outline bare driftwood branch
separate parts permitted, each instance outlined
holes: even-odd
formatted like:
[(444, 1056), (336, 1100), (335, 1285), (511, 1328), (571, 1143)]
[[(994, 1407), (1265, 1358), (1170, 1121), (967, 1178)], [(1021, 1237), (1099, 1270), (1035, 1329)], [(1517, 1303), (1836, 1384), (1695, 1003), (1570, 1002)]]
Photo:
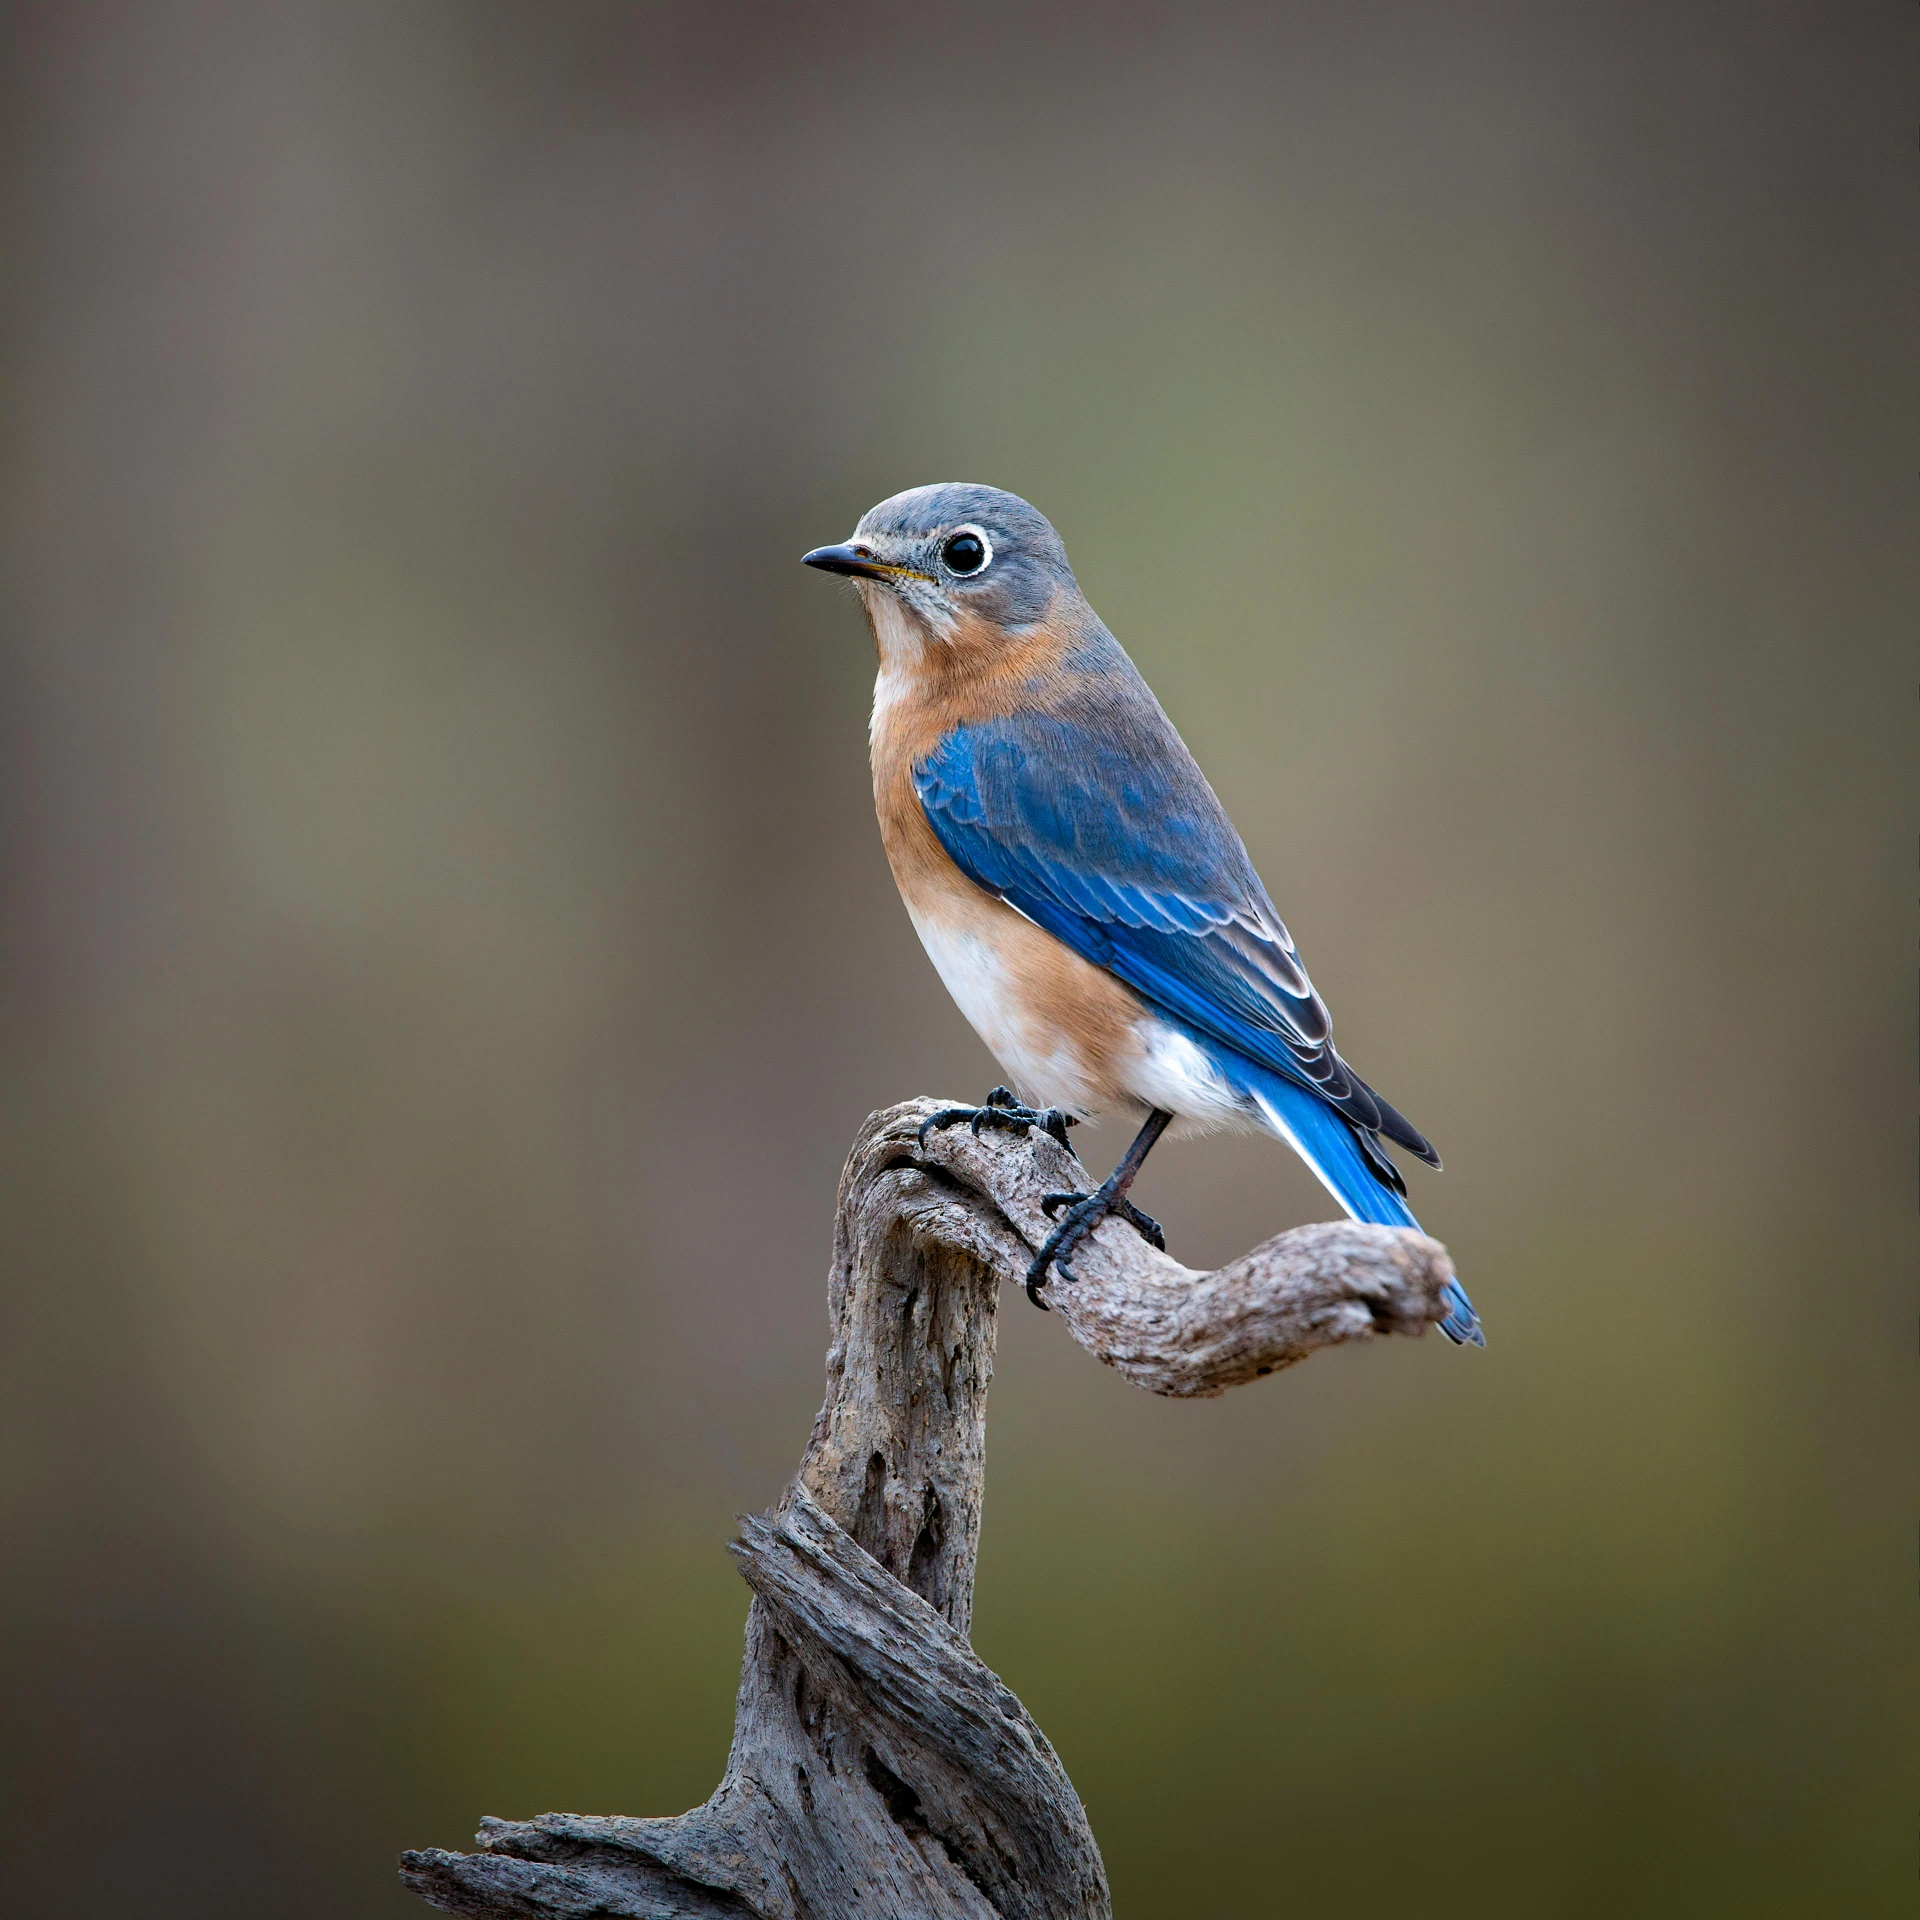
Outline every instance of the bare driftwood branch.
[[(728, 1770), (710, 1801), (675, 1819), (549, 1814), (528, 1822), (485, 1821), (473, 1856), (427, 1849), (402, 1856), (402, 1879), (433, 1906), (464, 1914), (754, 1920), (1088, 1920), (1111, 1912), (1101, 1858), (1074, 1789), (1042, 1732), (967, 1643), (984, 1479), (985, 1410), (1001, 1285), (1018, 1281), (1051, 1224), (1039, 1208), (1043, 1192), (1092, 1184), (1073, 1156), (1044, 1135), (976, 1137), (963, 1127), (918, 1140), (917, 1126), (936, 1104), (921, 1100), (870, 1117), (842, 1175), (829, 1291), (828, 1389), (797, 1476), (773, 1515), (746, 1521), (735, 1550), (753, 1595)], [(1452, 1270), (1442, 1247), (1416, 1232), (1341, 1223), (1293, 1229), (1214, 1273), (1196, 1273), (1148, 1247), (1128, 1225), (1107, 1221), (1074, 1259), (1077, 1284), (1052, 1283), (1046, 1296), (1077, 1341), (1140, 1386), (1175, 1397), (1207, 1396), (1296, 1362), (1319, 1347), (1383, 1333), (1418, 1334), (1447, 1311), (1439, 1295)]]

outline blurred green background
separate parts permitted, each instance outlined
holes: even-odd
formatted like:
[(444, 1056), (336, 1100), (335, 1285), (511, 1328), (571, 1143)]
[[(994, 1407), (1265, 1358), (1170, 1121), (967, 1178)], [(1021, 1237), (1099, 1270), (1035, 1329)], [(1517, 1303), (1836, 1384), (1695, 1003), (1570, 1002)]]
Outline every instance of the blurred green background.
[[(1051, 1734), (1089, 1807), (1123, 1916), (1904, 1915), (1915, 1893), (1913, 488), (1920, 450), (1913, 11), (1794, 4), (1159, 7), (21, 3), (0, 23), (1, 1031), (0, 1511), (4, 1512), (0, 1840), (10, 1910), (71, 1916), (405, 1916), (395, 1851), (465, 1841), (481, 1812), (676, 1811), (705, 1797), (723, 1763), (746, 1599), (723, 1542), (792, 1470), (819, 1398), (833, 1181), (861, 1116), (908, 1094), (978, 1095), (997, 1076), (919, 952), (880, 855), (864, 766), (870, 649), (851, 597), (795, 562), (899, 487), (964, 477), (1033, 498), (1216, 782), (1335, 1011), (1344, 1049), (1445, 1151), (1414, 1200), (1468, 1277), (1493, 1345), (1342, 1352), (1215, 1404), (1143, 1397), (1014, 1299), (1004, 1309), (976, 1642)], [(1193, 1265), (1325, 1212), (1319, 1189), (1269, 1146), (1164, 1147), (1140, 1192)]]

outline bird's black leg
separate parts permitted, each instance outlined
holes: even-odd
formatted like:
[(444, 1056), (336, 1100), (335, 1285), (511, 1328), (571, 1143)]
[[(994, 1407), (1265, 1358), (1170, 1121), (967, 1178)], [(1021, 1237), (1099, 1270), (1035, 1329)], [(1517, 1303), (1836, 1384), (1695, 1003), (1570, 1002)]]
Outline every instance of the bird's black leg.
[(917, 1137), (923, 1146), (928, 1133), (966, 1122), (976, 1137), (987, 1127), (997, 1127), (1023, 1136), (1036, 1126), (1071, 1151), (1066, 1131), (1078, 1121), (1058, 1108), (1036, 1109), (1022, 1105), (1007, 1087), (994, 1087), (980, 1107), (956, 1107), (938, 1110), (921, 1123)]
[(1060, 1222), (1035, 1255), (1024, 1281), (1029, 1299), (1045, 1310), (1038, 1291), (1046, 1283), (1050, 1266), (1066, 1282), (1076, 1279), (1069, 1265), (1070, 1257), (1102, 1219), (1111, 1214), (1125, 1219), (1160, 1251), (1165, 1251), (1165, 1238), (1157, 1222), (1133, 1206), (1125, 1196), (1148, 1154), (1174, 1116), (1166, 1110), (1154, 1109), (1110, 1176), (1093, 1194), (1055, 1193), (1042, 1197), (1042, 1209)]

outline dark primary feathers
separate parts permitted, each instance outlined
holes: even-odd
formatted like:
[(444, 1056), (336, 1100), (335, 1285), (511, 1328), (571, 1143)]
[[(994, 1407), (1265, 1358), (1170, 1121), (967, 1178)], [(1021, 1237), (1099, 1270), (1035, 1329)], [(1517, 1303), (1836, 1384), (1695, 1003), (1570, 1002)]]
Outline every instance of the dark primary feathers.
[(933, 832), (962, 871), (1169, 1015), (1315, 1092), (1354, 1127), (1375, 1173), (1399, 1192), (1404, 1185), (1374, 1136), (1383, 1133), (1433, 1166), (1440, 1162), (1428, 1142), (1347, 1066), (1332, 1046), (1328, 1016), (1232, 824), (1173, 727), (1117, 642), (1097, 626), (1080, 643), (1059, 697), (1038, 708), (955, 730), (913, 769), (916, 789)]

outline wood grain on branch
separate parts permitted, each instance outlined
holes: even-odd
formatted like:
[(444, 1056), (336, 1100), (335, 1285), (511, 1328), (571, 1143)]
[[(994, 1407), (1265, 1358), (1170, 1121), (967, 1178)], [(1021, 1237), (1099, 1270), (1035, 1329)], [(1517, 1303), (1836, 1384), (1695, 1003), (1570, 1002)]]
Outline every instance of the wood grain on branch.
[[(1048, 1229), (1041, 1195), (1092, 1183), (1073, 1155), (1042, 1134), (917, 1133), (936, 1103), (920, 1100), (871, 1116), (857, 1139), (841, 1182), (830, 1280), (827, 1391), (795, 1480), (772, 1515), (747, 1521), (735, 1550), (753, 1596), (728, 1770), (708, 1803), (674, 1819), (563, 1815), (484, 1823), (473, 1856), (427, 1849), (402, 1856), (402, 1879), (431, 1904), (459, 1914), (757, 1920), (1077, 1920), (1111, 1913), (1101, 1858), (1077, 1796), (1044, 1734), (967, 1644), (984, 1483), (985, 1412), (1001, 1287), (1019, 1280)], [(1075, 1255), (1076, 1284), (1051, 1283), (1045, 1296), (1076, 1341), (1138, 1385), (1174, 1397), (1208, 1396), (1299, 1361), (1316, 1348), (1384, 1333), (1417, 1334), (1444, 1315), (1445, 1250), (1418, 1232), (1341, 1223), (1293, 1229), (1212, 1274), (1190, 1271), (1111, 1220)]]

